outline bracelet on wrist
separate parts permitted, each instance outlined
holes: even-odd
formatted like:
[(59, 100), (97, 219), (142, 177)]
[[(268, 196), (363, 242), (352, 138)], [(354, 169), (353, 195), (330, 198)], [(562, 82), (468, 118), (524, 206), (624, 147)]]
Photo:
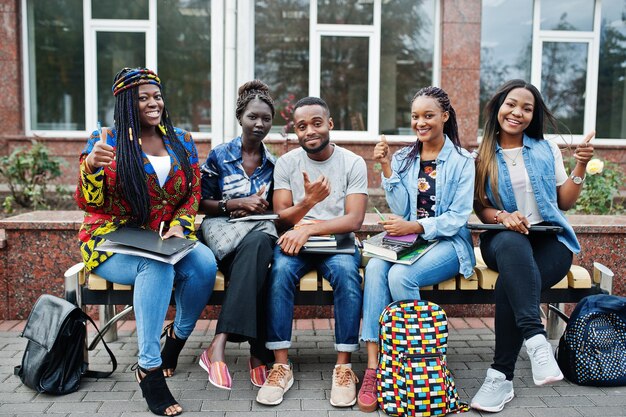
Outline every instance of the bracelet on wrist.
[(221, 214), (225, 215), (228, 214), (228, 210), (226, 205), (227, 201), (228, 200), (223, 199), (218, 202), (218, 213)]
[(88, 174), (93, 174), (93, 171), (86, 159), (85, 159), (83, 163), (84, 171)]
[(499, 224), (500, 222), (498, 220), (498, 216), (505, 211), (503, 210), (497, 210), (494, 216), (494, 224)]

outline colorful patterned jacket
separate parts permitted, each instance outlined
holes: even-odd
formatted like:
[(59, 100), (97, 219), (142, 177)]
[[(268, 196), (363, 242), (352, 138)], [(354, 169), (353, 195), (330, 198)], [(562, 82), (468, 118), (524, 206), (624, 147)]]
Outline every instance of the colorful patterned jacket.
[[(94, 131), (80, 157), (80, 172), (75, 197), (79, 207), (86, 212), (79, 232), (80, 248), (84, 263), (90, 271), (110, 257), (113, 253), (101, 252), (96, 249), (103, 241), (100, 235), (113, 231), (129, 221), (130, 207), (116, 185), (116, 162), (89, 175), (85, 167), (85, 159), (99, 139), (98, 131)], [(147, 227), (157, 232), (162, 221), (165, 225), (164, 234), (170, 227), (181, 225), (187, 238), (195, 240), (195, 216), (198, 210), (200, 194), (200, 176), (197, 151), (190, 133), (175, 127), (176, 139), (181, 141), (188, 153), (194, 177), (188, 181), (167, 137), (162, 138), (171, 160), (171, 168), (163, 187), (159, 186), (157, 175), (145, 154), (143, 159), (146, 173), (151, 210)], [(110, 129), (106, 142), (116, 150), (117, 138), (115, 129)]]

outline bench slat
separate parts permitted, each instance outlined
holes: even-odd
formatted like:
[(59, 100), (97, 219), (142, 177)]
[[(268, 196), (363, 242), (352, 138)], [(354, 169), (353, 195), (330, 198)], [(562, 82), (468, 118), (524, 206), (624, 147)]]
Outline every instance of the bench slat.
[[(493, 290), (499, 273), (488, 268), (483, 261), (479, 248), (474, 248), (477, 260), (475, 271), (470, 279), (466, 279), (460, 276), (455, 277), (440, 283), (436, 287), (430, 286), (421, 288), (422, 291), (445, 291), (464, 290), (469, 291), (481, 289), (488, 290)], [(588, 289), (592, 287), (591, 276), (588, 271), (577, 265), (572, 265), (566, 276), (551, 288), (554, 289)], [(78, 273), (79, 285), (83, 285), (87, 280), (87, 289), (94, 291), (107, 291), (111, 290), (122, 291), (132, 290), (131, 286), (111, 283), (94, 273), (89, 273), (86, 281), (85, 278), (86, 273)], [(332, 292), (332, 288), (328, 280), (322, 277), (316, 270), (307, 273), (301, 280), (299, 284), (299, 291), (308, 293), (317, 291)], [(226, 289), (224, 274), (218, 270), (213, 291), (222, 292)], [(74, 266), (66, 274), (78, 267), (83, 268), (82, 263)], [(364, 268), (360, 268), (359, 273), (364, 280)]]
[(591, 276), (589, 272), (581, 266), (577, 265), (572, 265), (569, 270), (567, 274), (567, 278), (569, 287), (574, 288), (591, 288), (592, 285), (591, 280)]
[(318, 291), (318, 278), (317, 271), (313, 270), (304, 275), (300, 281), (299, 286), (301, 291)]
[(464, 278), (463, 276), (459, 275), (456, 277), (457, 281), (457, 288), (461, 289), (462, 290), (474, 290), (478, 289), (479, 282), (478, 280), (478, 276), (476, 272), (474, 272), (474, 274), (468, 279)]

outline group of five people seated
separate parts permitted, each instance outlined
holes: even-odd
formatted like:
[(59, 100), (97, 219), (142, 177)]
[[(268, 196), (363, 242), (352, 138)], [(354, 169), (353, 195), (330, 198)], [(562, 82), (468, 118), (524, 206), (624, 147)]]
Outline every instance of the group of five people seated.
[[(300, 146), (277, 159), (263, 143), (272, 125), (276, 110), (268, 86), (256, 79), (239, 87), (236, 114), (242, 135), (213, 148), (202, 166), (190, 133), (172, 126), (158, 75), (146, 68), (123, 68), (115, 77), (112, 90), (115, 97), (115, 127), (106, 131), (106, 141), (94, 131), (80, 157), (80, 175), (75, 197), (85, 216), (79, 235), (81, 251), (86, 267), (111, 282), (134, 285), (133, 302), (136, 320), (139, 355), (135, 375), (150, 410), (157, 415), (180, 415), (182, 408), (169, 391), (165, 378), (174, 375), (179, 355), (212, 293), (218, 267), (228, 282), (213, 340), (200, 357), (200, 366), (207, 371), (211, 385), (229, 390), (233, 383), (226, 361), (226, 341), (250, 343), (249, 373), (251, 383), (260, 388), (255, 399), (265, 405), (278, 405), (295, 380), (288, 353), (291, 343), (295, 289), (300, 279), (312, 269), (318, 269), (333, 287), (336, 361), (333, 371), (330, 403), (338, 408), (357, 404), (363, 412), (377, 409), (376, 370), (378, 363), (378, 316), (389, 302), (404, 299), (420, 299), (420, 289), (459, 275), (471, 277), (475, 263), (472, 241), (466, 225), (472, 209), (483, 223), (502, 223), (507, 230), (483, 232), (479, 245), (487, 265), (500, 273), (495, 290), (495, 355), (483, 384), (471, 401), (472, 408), (497, 412), (514, 396), (512, 381), (517, 357), (523, 342), (528, 350), (534, 382), (539, 385), (563, 379), (539, 315), (540, 292), (563, 278), (580, 246), (562, 211), (574, 206), (582, 187), (586, 165), (593, 155), (592, 133), (574, 150), (575, 168), (567, 175), (559, 147), (544, 138), (544, 124), (557, 125), (536, 87), (521, 80), (512, 80), (502, 85), (487, 104), (484, 134), (476, 157), (461, 147), (456, 113), (446, 92), (439, 87), (424, 87), (411, 100), (411, 125), (416, 141), (393, 154), (383, 136), (373, 149), (373, 158), (380, 163), (382, 187), (392, 214), (379, 223), (391, 235), (417, 234), (440, 243), (410, 266), (373, 258), (367, 265), (363, 290), (359, 251), (326, 255), (300, 253), (310, 236), (358, 232), (364, 220), (368, 196), (367, 167), (362, 157), (329, 141), (333, 123), (328, 105), (319, 97), (305, 97), (295, 104), (292, 123)], [(201, 228), (202, 243), (175, 265), (132, 255), (114, 254), (98, 250), (104, 234), (126, 225), (156, 230), (164, 223), (164, 238), (179, 237), (196, 240), (195, 217), (198, 211), (205, 215)], [(260, 221), (238, 229), (228, 227), (225, 219), (270, 211), (279, 214), (277, 221)], [(359, 349), (359, 341), (365, 342), (368, 360), (360, 386), (351, 364), (351, 354)], [(160, 349), (160, 338), (173, 286), (177, 315), (165, 331), (165, 345)], [(563, 226), (562, 234), (529, 233), (533, 225), (545, 223)], [(303, 219), (312, 221), (294, 229)]]

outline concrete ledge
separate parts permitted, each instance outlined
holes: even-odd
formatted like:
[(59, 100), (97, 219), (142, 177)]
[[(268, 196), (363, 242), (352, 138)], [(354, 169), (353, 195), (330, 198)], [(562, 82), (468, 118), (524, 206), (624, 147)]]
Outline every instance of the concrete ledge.
[[(47, 293), (63, 296), (63, 272), (81, 259), (76, 235), (83, 217), (82, 211), (36, 211), (0, 220), (0, 320), (26, 319), (33, 304), (40, 294)], [(577, 233), (583, 249), (574, 262), (591, 272), (593, 262), (599, 262), (612, 269), (615, 274), (613, 286), (615, 294), (626, 295), (626, 247), (626, 216), (594, 216), (572, 215), (569, 219)], [(450, 316), (487, 316), (492, 314), (492, 307), (478, 305), (467, 309), (460, 306), (447, 306), (446, 310)], [(298, 318), (332, 317), (332, 309), (322, 306), (298, 307), (297, 314)], [(363, 239), (382, 230), (377, 223), (378, 217), (369, 212), (358, 236)], [(220, 308), (208, 308), (203, 318), (215, 318)]]

